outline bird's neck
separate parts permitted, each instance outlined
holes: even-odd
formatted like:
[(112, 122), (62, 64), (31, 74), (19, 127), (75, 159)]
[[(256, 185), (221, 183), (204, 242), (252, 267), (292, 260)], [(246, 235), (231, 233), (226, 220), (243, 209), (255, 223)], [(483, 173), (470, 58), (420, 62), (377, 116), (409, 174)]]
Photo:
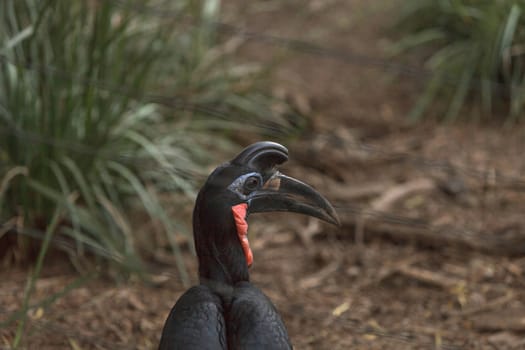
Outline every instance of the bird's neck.
[(194, 215), (194, 225), (193, 223), (195, 245), (199, 263), (199, 275), (201, 283), (206, 284), (224, 284), (233, 286), (237, 283), (243, 281), (249, 281), (249, 276), (248, 267), (243, 249), (237, 235), (234, 220), (231, 214), (218, 217), (207, 215), (196, 208)]
[[(244, 254), (242, 249), (233, 251), (228, 247), (213, 247), (210, 255), (199, 255), (199, 274), (200, 282), (204, 284), (213, 283), (222, 283), (233, 286), (237, 283), (243, 281), (249, 281), (249, 276), (248, 267), (244, 261)], [(232, 255), (238, 255), (240, 258), (232, 258)]]

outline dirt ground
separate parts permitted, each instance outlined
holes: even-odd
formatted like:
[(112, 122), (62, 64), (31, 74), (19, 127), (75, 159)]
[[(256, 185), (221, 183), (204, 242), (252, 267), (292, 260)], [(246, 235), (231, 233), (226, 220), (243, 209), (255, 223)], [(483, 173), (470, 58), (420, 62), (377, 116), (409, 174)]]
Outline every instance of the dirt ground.
[[(255, 216), (249, 222), (254, 256), (251, 279), (273, 300), (285, 321), (296, 349), (525, 349), (525, 219), (525, 161), (523, 157), (525, 125), (504, 128), (495, 123), (458, 122), (449, 126), (429, 121), (411, 125), (405, 117), (422, 86), (422, 80), (412, 75), (396, 74), (365, 60), (350, 63), (319, 56), (296, 53), (262, 43), (248, 42), (242, 52), (242, 59), (266, 62), (278, 56), (282, 61), (274, 78), (276, 94), (286, 95), (301, 111), (310, 114), (311, 128), (305, 136), (289, 144), (291, 160), (282, 171), (312, 184), (335, 203), (344, 225), (338, 229), (300, 216), (283, 214)], [(32, 309), (24, 346), (28, 349), (155, 349), (168, 311), (184, 290), (175, 274), (175, 265), (165, 264), (156, 268), (151, 284), (134, 280), (117, 283), (112, 279), (95, 279), (75, 288), (46, 308)], [(387, 59), (382, 48), (388, 40), (388, 25), (395, 2), (354, 0), (273, 1), (233, 2), (225, 4), (226, 22), (236, 21), (256, 31), (303, 39), (366, 57)], [(26, 281), (25, 268), (2, 269), (0, 279), (0, 322), (19, 308)], [(35, 300), (41, 300), (79, 278), (67, 261), (58, 260), (47, 266), (36, 287)], [(0, 348), (10, 346), (15, 328), (0, 329)], [(196, 268), (195, 256), (186, 251), (185, 258), (195, 283)]]

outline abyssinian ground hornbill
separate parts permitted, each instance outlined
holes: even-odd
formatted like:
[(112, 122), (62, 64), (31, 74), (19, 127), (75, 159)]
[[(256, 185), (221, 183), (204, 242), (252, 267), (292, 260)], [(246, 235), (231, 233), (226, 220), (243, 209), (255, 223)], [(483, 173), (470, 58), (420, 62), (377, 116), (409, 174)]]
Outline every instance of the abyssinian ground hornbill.
[(284, 323), (272, 303), (259, 289), (249, 282), (248, 268), (254, 262), (247, 235), (248, 226), (246, 220), (249, 213), (276, 211), (287, 211), (301, 213), (316, 217), (331, 223), (338, 224), (338, 219), (334, 209), (327, 200), (311, 187), (293, 178), (281, 174), (275, 167), (288, 159), (288, 150), (280, 144), (265, 141), (250, 145), (232, 160), (214, 170), (200, 191), (196, 201), (193, 217), (194, 240), (199, 263), (200, 284), (191, 288), (183, 294), (172, 309), (165, 323), (160, 343), (159, 350), (176, 349), (292, 349)]

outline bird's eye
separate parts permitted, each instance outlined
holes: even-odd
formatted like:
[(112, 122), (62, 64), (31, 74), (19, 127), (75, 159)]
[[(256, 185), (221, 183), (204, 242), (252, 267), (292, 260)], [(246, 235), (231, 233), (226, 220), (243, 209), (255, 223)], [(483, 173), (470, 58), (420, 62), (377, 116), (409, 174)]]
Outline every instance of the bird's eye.
[(243, 185), (245, 191), (250, 192), (256, 189), (259, 185), (259, 178), (255, 176), (249, 176), (244, 183), (244, 187)]

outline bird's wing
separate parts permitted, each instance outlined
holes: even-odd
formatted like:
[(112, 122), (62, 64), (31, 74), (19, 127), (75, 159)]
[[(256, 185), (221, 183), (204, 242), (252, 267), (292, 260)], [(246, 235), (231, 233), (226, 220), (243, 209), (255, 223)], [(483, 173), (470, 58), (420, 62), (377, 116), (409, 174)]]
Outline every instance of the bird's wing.
[(204, 349), (217, 350), (227, 349), (225, 321), (223, 315), (223, 309), (221, 299), (207, 287), (203, 285), (199, 285), (191, 288), (183, 294), (172, 309), (165, 323), (160, 343), (159, 350), (172, 350), (176, 349), (193, 350), (191, 349), (200, 350)]
[(236, 285), (226, 321), (227, 323), (228, 345), (230, 350), (235, 349), (272, 349), (276, 350), (285, 349), (292, 349), (286, 328), (280, 316), (271, 301), (257, 288), (248, 282), (242, 282)]

